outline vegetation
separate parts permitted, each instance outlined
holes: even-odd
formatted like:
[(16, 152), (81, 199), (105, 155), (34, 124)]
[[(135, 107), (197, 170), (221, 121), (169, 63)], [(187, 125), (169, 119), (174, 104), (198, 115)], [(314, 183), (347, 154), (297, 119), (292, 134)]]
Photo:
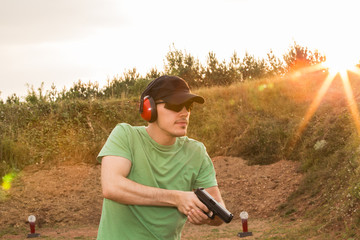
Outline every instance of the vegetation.
[[(269, 52), (267, 60), (256, 59), (247, 53), (241, 61), (235, 52), (229, 63), (217, 61), (214, 53), (209, 53), (206, 67), (188, 53), (173, 49), (166, 55), (167, 63), (164, 73), (160, 73), (155, 68), (143, 78), (133, 69), (109, 82), (105, 89), (99, 89), (98, 85), (79, 81), (69, 90), (58, 91), (54, 85), (50, 91), (44, 91), (42, 86), (35, 91), (31, 86), (24, 103), (15, 94), (0, 104), (0, 176), (14, 176), (13, 171), (18, 171), (30, 164), (52, 164), (63, 161), (96, 163), (95, 158), (114, 126), (120, 122), (127, 122), (133, 125), (147, 124), (138, 116), (138, 97), (149, 81), (163, 74), (171, 74), (178, 75), (189, 81), (195, 92), (205, 97), (206, 103), (202, 105), (195, 105), (189, 129), (189, 136), (204, 142), (211, 156), (221, 155), (238, 156), (248, 159), (249, 164), (270, 164), (282, 159), (292, 160), (301, 162), (301, 171), (305, 173), (305, 178), (299, 189), (279, 210), (285, 219), (297, 215), (305, 216), (318, 229), (310, 233), (335, 229), (344, 230), (340, 238), (350, 238), (360, 233), (360, 202), (359, 133), (356, 128), (340, 78), (335, 78), (314, 114), (305, 125), (303, 131), (298, 131), (311, 104), (327, 75), (324, 71), (302, 74), (292, 74), (300, 64), (302, 68), (323, 61), (324, 58), (295, 43), (284, 57), (285, 63)], [(355, 96), (359, 96), (360, 78), (351, 74), (350, 81)]]
[(312, 52), (307, 47), (303, 47), (294, 42), (282, 59), (276, 57), (272, 51), (269, 52), (266, 59), (258, 59), (248, 53), (241, 60), (235, 51), (228, 64), (225, 60), (220, 61), (216, 58), (216, 54), (212, 52), (208, 54), (205, 67), (200, 62), (200, 61), (187, 52), (179, 50), (172, 46), (166, 56), (166, 63), (164, 67), (164, 72), (160, 72), (156, 69), (153, 69), (144, 77), (139, 74), (135, 68), (126, 71), (120, 76), (114, 76), (112, 80), (108, 79), (106, 87), (100, 88), (98, 83), (85, 83), (80, 80), (74, 83), (70, 89), (64, 89), (60, 91), (53, 84), (50, 90), (44, 91), (43, 84), (36, 90), (31, 86), (28, 85), (28, 95), (24, 97), (25, 103), (20, 97), (14, 94), (6, 98), (5, 103), (0, 99), (0, 104), (22, 104), (20, 103), (36, 104), (40, 102), (58, 102), (66, 100), (94, 100), (120, 98), (138, 97), (150, 81), (164, 74), (179, 76), (186, 80), (194, 90), (201, 87), (222, 86), (227, 86), (233, 83), (252, 80), (267, 77), (281, 76), (301, 67), (311, 66), (325, 61), (326, 58), (316, 51)]

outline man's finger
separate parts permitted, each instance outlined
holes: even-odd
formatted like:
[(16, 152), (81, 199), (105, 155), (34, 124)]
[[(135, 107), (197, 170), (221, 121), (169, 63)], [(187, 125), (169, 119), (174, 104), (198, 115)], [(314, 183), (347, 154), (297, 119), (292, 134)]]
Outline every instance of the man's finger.
[(209, 210), (206, 205), (201, 202), (199, 198), (198, 200), (198, 198), (194, 192), (194, 194), (197, 200), (196, 203), (197, 207), (204, 211), (205, 213), (208, 212), (209, 212)]
[(194, 209), (190, 211), (190, 215), (193, 220), (198, 223), (202, 223), (201, 222), (203, 219), (201, 210), (194, 210)]

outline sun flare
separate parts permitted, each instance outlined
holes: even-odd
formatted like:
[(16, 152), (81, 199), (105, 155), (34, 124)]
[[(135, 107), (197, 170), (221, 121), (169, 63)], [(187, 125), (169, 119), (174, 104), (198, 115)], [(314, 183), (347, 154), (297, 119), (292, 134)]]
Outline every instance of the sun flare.
[[(309, 106), (292, 139), (289, 144), (289, 152), (291, 152), (303, 133), (313, 116), (317, 110), (321, 102), (328, 90), (334, 79), (339, 75), (342, 82), (344, 94), (346, 98), (348, 108), (352, 118), (359, 137), (360, 137), (360, 116), (353, 90), (350, 81), (349, 72), (352, 72), (360, 76), (360, 68), (355, 64), (360, 64), (359, 59), (350, 55), (340, 54), (330, 54), (324, 63), (313, 66), (305, 69), (302, 72), (310, 72), (325, 68), (328, 72), (328, 73), (317, 93)], [(346, 52), (350, 54), (354, 52), (348, 51)], [(299, 73), (301, 76), (301, 71)]]
[(328, 69), (330, 75), (334, 76), (338, 74), (339, 73), (342, 77), (346, 75), (349, 70), (353, 71), (354, 70), (356, 65), (359, 61), (359, 59), (351, 54), (353, 52), (349, 51), (345, 53), (334, 52), (327, 55), (326, 62), (323, 63), (324, 67)]

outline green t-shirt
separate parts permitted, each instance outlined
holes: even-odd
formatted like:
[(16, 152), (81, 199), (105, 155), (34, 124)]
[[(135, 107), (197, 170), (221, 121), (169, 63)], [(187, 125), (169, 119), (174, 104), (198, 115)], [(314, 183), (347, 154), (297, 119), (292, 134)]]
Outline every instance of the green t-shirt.
[[(211, 160), (207, 153), (203, 144), (187, 137), (179, 137), (173, 145), (169, 146), (160, 145), (149, 136), (144, 126), (134, 127), (124, 123), (116, 125), (99, 154), (97, 159), (101, 161), (102, 157), (108, 155), (124, 157), (132, 162), (132, 164), (128, 179), (144, 185), (165, 189), (176, 190), (190, 191), (199, 187), (209, 188), (208, 187), (217, 186), (214, 167)], [(129, 239), (133, 240), (150, 239), (180, 239), (182, 229), (186, 221), (187, 217), (181, 213), (174, 207), (131, 205), (122, 204), (105, 198), (103, 202), (103, 208), (98, 233), (98, 239), (110, 240)]]

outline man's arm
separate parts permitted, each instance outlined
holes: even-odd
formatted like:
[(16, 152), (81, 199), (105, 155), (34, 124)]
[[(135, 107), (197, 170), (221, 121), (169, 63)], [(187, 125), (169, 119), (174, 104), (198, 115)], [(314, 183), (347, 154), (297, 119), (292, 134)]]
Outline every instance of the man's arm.
[[(208, 211), (207, 207), (198, 199), (194, 192), (189, 192), (174, 190), (169, 190), (147, 186), (137, 183), (126, 178), (131, 170), (131, 161), (125, 158), (116, 156), (106, 156), (102, 158), (101, 177), (103, 196), (108, 199), (124, 204), (139, 205), (168, 206), (173, 207), (177, 207), (180, 212), (188, 216), (192, 209), (202, 210), (206, 212)], [(217, 201), (218, 199), (213, 196)]]

